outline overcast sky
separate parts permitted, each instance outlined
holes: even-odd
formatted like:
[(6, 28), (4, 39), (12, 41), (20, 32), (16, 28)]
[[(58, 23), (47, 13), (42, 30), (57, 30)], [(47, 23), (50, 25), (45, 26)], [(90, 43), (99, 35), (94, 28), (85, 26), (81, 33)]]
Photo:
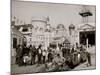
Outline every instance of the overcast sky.
[[(49, 16), (50, 20), (50, 22), (51, 26), (55, 27), (59, 24), (64, 24), (65, 27), (68, 28), (68, 26), (72, 23), (77, 26), (78, 24), (82, 23), (82, 18), (79, 14), (79, 13), (82, 9), (82, 6), (80, 5), (76, 5), (62, 4), (46, 3), (29, 2), (22, 1), (12, 1), (12, 16), (16, 16), (16, 18), (18, 18), (20, 20), (24, 21), (26, 23), (31, 23), (32, 17), (40, 16), (41, 18), (41, 16), (45, 17)], [(91, 17), (89, 17), (89, 22), (95, 22), (95, 8), (94, 6), (90, 6), (88, 7), (93, 14), (93, 16)]]

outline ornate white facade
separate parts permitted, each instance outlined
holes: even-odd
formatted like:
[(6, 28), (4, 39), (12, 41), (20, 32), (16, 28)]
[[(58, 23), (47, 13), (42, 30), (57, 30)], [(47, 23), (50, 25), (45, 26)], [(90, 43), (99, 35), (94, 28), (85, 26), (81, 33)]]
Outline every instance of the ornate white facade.
[(47, 18), (45, 17), (40, 18), (42, 17), (38, 18), (33, 18), (32, 21), (33, 28), (32, 29), (32, 45), (36, 45), (37, 46), (41, 44), (42, 45), (46, 48), (49, 46), (50, 41), (51, 41), (53, 36), (53, 32), (50, 31), (50, 25), (48, 23), (48, 16)]

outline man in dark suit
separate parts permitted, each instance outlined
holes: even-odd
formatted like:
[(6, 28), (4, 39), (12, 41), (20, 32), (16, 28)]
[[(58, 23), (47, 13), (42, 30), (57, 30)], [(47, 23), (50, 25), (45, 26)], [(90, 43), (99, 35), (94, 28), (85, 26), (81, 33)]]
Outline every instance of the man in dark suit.
[(42, 62), (42, 48), (41, 50), (42, 45), (39, 45), (38, 50), (37, 48), (38, 52), (38, 64), (41, 64)]
[(17, 50), (17, 55), (16, 56), (17, 58), (17, 62), (20, 67), (22, 64), (22, 56), (23, 58), (22, 53), (22, 46), (20, 44)]
[(35, 57), (36, 59), (36, 49), (34, 45), (32, 46), (34, 47), (30, 47), (31, 55), (31, 63), (32, 65), (35, 64), (35, 59), (36, 61)]

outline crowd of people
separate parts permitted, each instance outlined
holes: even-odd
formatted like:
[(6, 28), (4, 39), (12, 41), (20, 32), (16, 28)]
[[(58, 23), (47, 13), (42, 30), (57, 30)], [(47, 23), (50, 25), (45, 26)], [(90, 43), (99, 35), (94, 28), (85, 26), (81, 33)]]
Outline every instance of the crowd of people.
[[(37, 49), (34, 45), (32, 46), (31, 44), (28, 48), (26, 45), (22, 46), (23, 45), (18, 45), (18, 47), (16, 49), (16, 64), (20, 65), (18, 66), (30, 64), (31, 65), (35, 64), (37, 62), (38, 64), (45, 63), (45, 60), (46, 50), (42, 50), (42, 45), (39, 45)], [(37, 57), (37, 61), (36, 60)], [(43, 57), (43, 61), (42, 59)]]
[[(75, 46), (69, 47), (64, 44), (62, 45), (64, 46), (59, 46), (59, 45), (54, 48), (49, 47), (45, 49), (41, 44), (37, 47), (35, 45), (31, 45), (27, 47), (26, 45), (21, 46), (23, 45), (18, 45), (18, 47), (16, 49), (16, 64), (18, 64), (19, 66), (26, 65), (24, 66), (28, 65), (32, 65), (37, 64), (39, 66), (41, 64), (49, 63), (52, 62), (53, 64), (57, 64), (62, 63), (66, 61), (68, 55), (76, 51), (77, 48), (78, 51), (78, 48), (81, 52), (83, 50), (84, 52), (84, 49), (82, 45), (80, 48), (76, 42), (76, 47)], [(89, 52), (88, 54), (87, 58), (88, 56), (88, 61), (91, 66), (91, 62), (90, 57), (91, 59)]]

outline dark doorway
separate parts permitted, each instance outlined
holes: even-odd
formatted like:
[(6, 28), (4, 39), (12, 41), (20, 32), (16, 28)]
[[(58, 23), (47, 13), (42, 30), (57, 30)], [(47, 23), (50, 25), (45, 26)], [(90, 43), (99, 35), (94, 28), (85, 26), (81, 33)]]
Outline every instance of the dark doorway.
[(80, 44), (86, 45), (86, 40), (88, 37), (88, 44), (93, 45), (95, 45), (95, 31), (83, 31), (85, 32), (81, 32), (79, 33), (80, 37)]
[(17, 46), (17, 38), (13, 38), (13, 48), (16, 48)]

